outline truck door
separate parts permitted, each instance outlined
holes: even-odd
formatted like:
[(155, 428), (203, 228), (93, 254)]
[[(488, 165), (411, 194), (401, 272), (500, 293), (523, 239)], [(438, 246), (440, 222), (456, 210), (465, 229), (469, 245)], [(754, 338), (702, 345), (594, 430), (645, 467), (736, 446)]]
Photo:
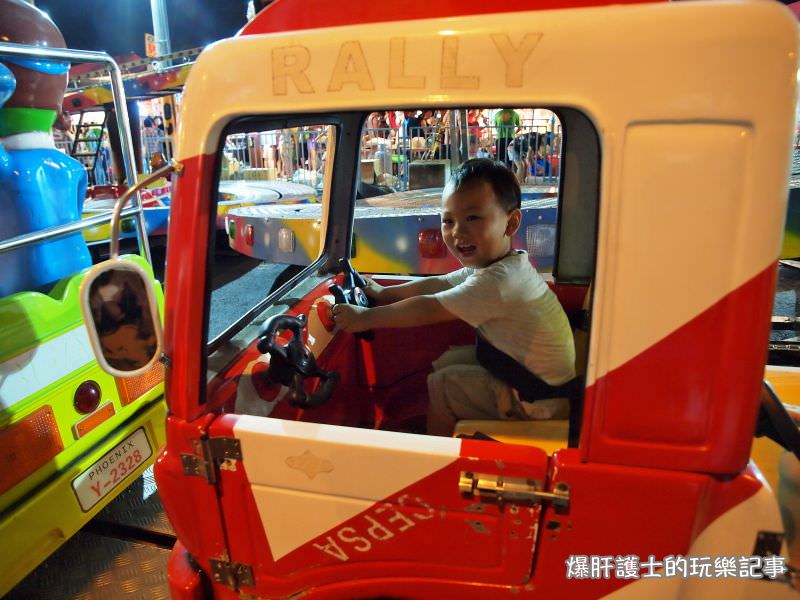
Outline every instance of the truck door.
[[(366, 342), (324, 330), (314, 303), (332, 280), (330, 275), (318, 275), (319, 263), (290, 283), (284, 297), (239, 331), (228, 307), (211, 299), (208, 336), (215, 337), (208, 359), (207, 405), (225, 410), (208, 428), (203, 454), (214, 457), (219, 467), (214, 478), (227, 547), (226, 556), (205, 556), (218, 580), (242, 592), (272, 597), (295, 594), (311, 588), (337, 588), (360, 582), (344, 594), (364, 593), (370, 582), (397, 579), (399, 586), (440, 586), (443, 591), (470, 581), (508, 588), (530, 579), (540, 518), (540, 500), (547, 484), (547, 454), (539, 448), (472, 439), (447, 438), (380, 429), (376, 405), (389, 406), (379, 388), (390, 387), (384, 339)], [(218, 186), (227, 191), (225, 227), (233, 241), (247, 245), (266, 238), (282, 240), (263, 251), (303, 249), (306, 263), (316, 261), (321, 248), (309, 246), (307, 230), (328, 218), (334, 230), (349, 213), (342, 200), (354, 197), (361, 136), (347, 135), (348, 125), (361, 126), (362, 116), (330, 116), (234, 125), (226, 132)], [(311, 409), (298, 409), (288, 401), (286, 389), (263, 375), (271, 357), (260, 353), (252, 342), (265, 318), (282, 312), (307, 318), (305, 342), (323, 368), (337, 372), (339, 380), (330, 401)], [(252, 194), (281, 186), (272, 180), (238, 181), (231, 171), (234, 159), (255, 176), (251, 163), (265, 164), (264, 170), (294, 174), (294, 184), (316, 190), (317, 202), (286, 205), (276, 202), (287, 198), (256, 199)], [(254, 304), (265, 294), (265, 273), (274, 274), (284, 267), (264, 261), (247, 275), (252, 279), (237, 298), (238, 303)], [(250, 233), (235, 217), (259, 210), (281, 215), (317, 210), (315, 219), (264, 219), (264, 228)], [(404, 372), (430, 369), (430, 357), (404, 355)], [(244, 154), (234, 141), (240, 138), (258, 140), (262, 147)], [(234, 206), (247, 193), (250, 206)], [(347, 189), (329, 182), (352, 181)], [(279, 148), (277, 157), (267, 151), (274, 143)], [(373, 375), (360, 373), (372, 363)]]
[(312, 587), (345, 587), (348, 581), (357, 581), (360, 594), (370, 589), (370, 580), (397, 579), (398, 591), (420, 585), (443, 590), (459, 581), (483, 582), (504, 587), (524, 584), (530, 577), (541, 509), (534, 501), (545, 484), (547, 457), (542, 449), (481, 441), (447, 438), (226, 414), (212, 425), (210, 439), (236, 440), (240, 458), (220, 471), (219, 488), (231, 561), (252, 573), (251, 583), (239, 582), (241, 591), (268, 596), (296, 593)]

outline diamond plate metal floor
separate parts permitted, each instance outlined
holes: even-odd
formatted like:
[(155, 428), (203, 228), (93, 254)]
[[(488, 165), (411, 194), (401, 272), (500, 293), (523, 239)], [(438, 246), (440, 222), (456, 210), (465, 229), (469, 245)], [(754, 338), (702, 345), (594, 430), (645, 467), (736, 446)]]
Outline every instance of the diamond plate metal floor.
[(174, 542), (174, 533), (159, 500), (151, 467), (146, 472), (105, 508), (86, 526), (6, 595), (9, 600), (114, 600), (119, 599), (142, 600), (168, 600), (170, 596), (167, 582), (166, 569), (171, 546)]
[(151, 466), (133, 483), (99, 513), (92, 522), (93, 526), (102, 523), (110, 526), (117, 525), (132, 527), (153, 532), (174, 538), (174, 531), (164, 511), (159, 498)]

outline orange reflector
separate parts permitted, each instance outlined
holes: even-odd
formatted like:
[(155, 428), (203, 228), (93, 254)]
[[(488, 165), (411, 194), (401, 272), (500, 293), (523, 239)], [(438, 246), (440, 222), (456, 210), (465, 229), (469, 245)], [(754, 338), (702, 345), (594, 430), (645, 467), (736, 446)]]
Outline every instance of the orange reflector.
[(51, 406), (44, 406), (17, 422), (0, 431), (0, 495), (24, 479), (57, 455), (64, 447)]
[(79, 439), (85, 435), (115, 414), (114, 406), (109, 402), (102, 406), (94, 412), (75, 424), (73, 428), (73, 432), (76, 438)]
[(121, 403), (124, 406), (134, 401), (163, 381), (164, 377), (164, 365), (160, 362), (156, 362), (153, 367), (144, 373), (138, 376), (129, 378), (117, 378), (116, 380)]

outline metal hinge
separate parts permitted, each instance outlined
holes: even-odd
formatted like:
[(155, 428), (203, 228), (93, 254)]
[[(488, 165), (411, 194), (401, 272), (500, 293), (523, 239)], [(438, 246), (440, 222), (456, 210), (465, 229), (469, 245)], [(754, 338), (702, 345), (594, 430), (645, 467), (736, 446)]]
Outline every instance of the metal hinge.
[(241, 460), (242, 456), (240, 439), (219, 437), (195, 441), (195, 454), (181, 454), (182, 465), (184, 474), (204, 477), (211, 484), (216, 483), (216, 466), (228, 460)]
[(221, 583), (234, 590), (238, 590), (242, 586), (254, 587), (254, 581), (252, 567), (243, 563), (230, 562), (225, 560), (211, 558), (209, 561), (211, 568), (213, 578), (215, 582)]
[(758, 531), (754, 549), (752, 554), (755, 556), (767, 556), (772, 555), (779, 556), (781, 551), (782, 546), (784, 539), (784, 532)]
[(772, 316), (771, 321), (771, 326), (772, 330), (800, 330), (800, 318), (787, 316)]
[(510, 501), (524, 501), (536, 503), (548, 501), (557, 506), (568, 507), (570, 490), (568, 484), (561, 482), (557, 483), (552, 492), (545, 491), (540, 481), (519, 478), (505, 477), (498, 475), (467, 472), (461, 472), (459, 482), (459, 489), (462, 494), (492, 499), (502, 503)]
[(800, 344), (795, 341), (798, 338), (790, 338), (792, 339), (781, 341), (773, 341), (768, 344), (768, 349), (771, 351), (796, 352), (800, 351)]

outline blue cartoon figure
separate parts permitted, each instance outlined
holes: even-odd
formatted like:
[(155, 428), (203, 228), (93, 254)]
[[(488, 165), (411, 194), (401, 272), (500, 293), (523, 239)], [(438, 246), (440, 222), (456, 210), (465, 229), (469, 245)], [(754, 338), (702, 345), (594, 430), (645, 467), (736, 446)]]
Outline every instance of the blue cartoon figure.
[[(79, 220), (86, 190), (87, 178), (81, 163), (55, 149), (51, 129), (60, 111), (68, 77), (69, 64), (64, 62), (0, 55), (0, 239), (8, 239), (20, 235)], [(0, 254), (0, 297), (26, 290), (47, 292), (60, 279), (92, 264), (91, 257), (82, 236), (79, 232)], [(45, 13), (22, 0), (0, 0), (0, 39), (21, 44), (64, 48), (64, 40), (59, 30)]]

